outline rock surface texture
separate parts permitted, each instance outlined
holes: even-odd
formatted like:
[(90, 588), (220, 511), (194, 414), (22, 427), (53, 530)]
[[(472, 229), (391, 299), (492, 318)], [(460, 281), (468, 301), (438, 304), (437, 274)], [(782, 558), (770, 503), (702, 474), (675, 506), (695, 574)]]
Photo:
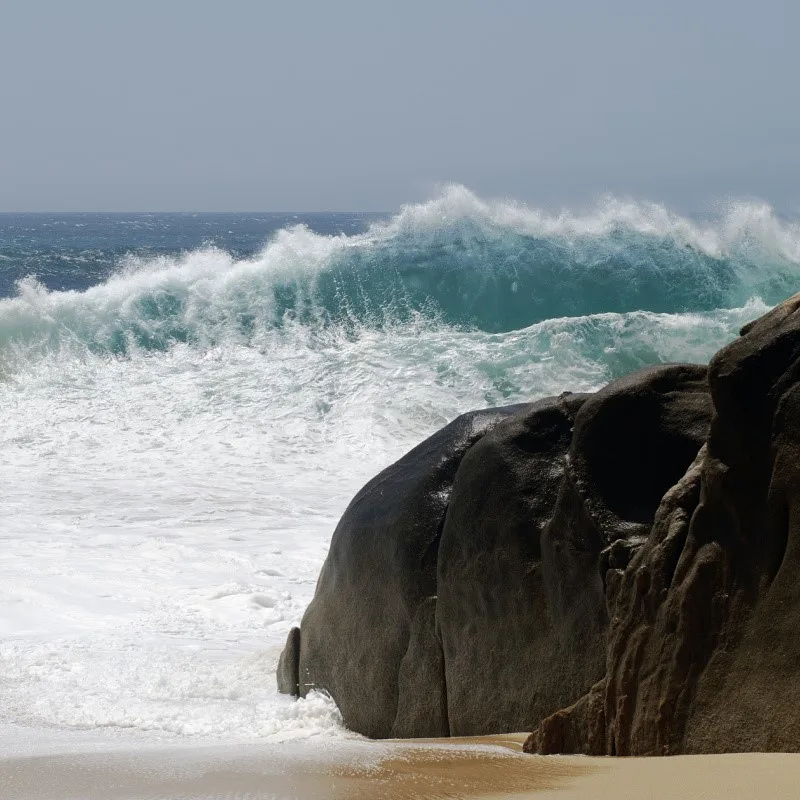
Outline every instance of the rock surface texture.
[(704, 366), (671, 365), (639, 371), (591, 395), (566, 394), (531, 404), (464, 414), (368, 483), (351, 502), (335, 531), (315, 596), (298, 629), (292, 630), (277, 673), (280, 691), (301, 695), (322, 688), (334, 697), (348, 727), (371, 737), (419, 737), (479, 734), (529, 729), (585, 693), (604, 675), (609, 622), (607, 599), (631, 557), (649, 535), (653, 517), (664, 493), (681, 478), (707, 437), (712, 410)]
[(663, 498), (647, 541), (615, 580), (618, 587), (609, 601), (611, 617), (604, 677), (578, 703), (545, 719), (526, 745), (530, 751), (630, 755), (751, 751), (797, 751), (800, 747), (800, 713), (796, 703), (800, 690), (800, 294), (744, 328), (741, 337), (718, 353), (708, 366), (714, 413), (707, 443), (680, 482)]

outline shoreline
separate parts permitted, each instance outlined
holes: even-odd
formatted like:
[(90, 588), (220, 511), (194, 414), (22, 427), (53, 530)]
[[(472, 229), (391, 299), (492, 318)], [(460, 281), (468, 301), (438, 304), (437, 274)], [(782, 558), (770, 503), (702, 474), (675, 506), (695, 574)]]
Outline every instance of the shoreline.
[(783, 800), (795, 799), (800, 781), (800, 754), (738, 754), (644, 758), (592, 758), (580, 756), (534, 756), (520, 754), (525, 734), (444, 740), (308, 740), (280, 745), (268, 744), (154, 747), (142, 749), (22, 756), (0, 759), (0, 796), (7, 800), (220, 800), (227, 798), (307, 800), (431, 800), (443, 798), (562, 800), (638, 800), (652, 796), (664, 800), (751, 800), (756, 797)]

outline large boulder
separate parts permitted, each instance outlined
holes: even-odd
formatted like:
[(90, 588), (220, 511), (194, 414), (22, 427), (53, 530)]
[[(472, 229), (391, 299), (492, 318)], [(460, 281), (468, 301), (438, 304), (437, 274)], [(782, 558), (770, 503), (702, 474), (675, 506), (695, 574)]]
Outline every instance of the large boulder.
[(640, 371), (592, 395), (564, 395), (532, 404), (465, 415), (447, 426), (369, 483), (353, 500), (336, 529), (315, 595), (298, 630), (292, 631), (279, 667), (279, 689), (304, 696), (313, 687), (332, 694), (348, 727), (371, 737), (465, 735), (527, 729), (589, 690), (605, 671), (609, 588), (648, 535), (661, 496), (682, 476), (706, 438), (711, 410), (704, 366), (671, 365)]
[[(326, 690), (336, 701), (346, 723), (352, 729), (375, 739), (414, 733), (406, 717), (425, 717), (414, 724), (427, 735), (447, 735), (447, 726), (438, 643), (431, 638), (439, 540), (455, 474), (465, 452), (499, 421), (520, 411), (520, 405), (462, 415), (368, 482), (350, 503), (336, 529), (318, 581), (316, 593), (303, 618), (300, 632), (293, 628), (279, 665), (278, 678), (281, 691), (305, 696), (311, 689)], [(421, 704), (416, 710), (407, 707), (408, 702)]]
[(708, 373), (715, 411), (707, 443), (684, 476), (663, 498), (648, 538), (624, 570), (614, 570), (609, 602), (612, 613), (604, 677), (577, 702), (545, 719), (526, 745), (529, 751), (640, 755), (745, 751), (796, 751), (800, 749), (800, 715), (795, 700), (800, 694), (800, 353), (800, 298), (798, 294), (742, 330), (742, 336), (712, 358)]

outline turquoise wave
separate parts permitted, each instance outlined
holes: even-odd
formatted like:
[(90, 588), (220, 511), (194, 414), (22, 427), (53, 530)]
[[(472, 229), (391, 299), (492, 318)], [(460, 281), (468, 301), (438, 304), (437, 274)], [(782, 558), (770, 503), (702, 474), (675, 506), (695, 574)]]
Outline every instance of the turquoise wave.
[(772, 305), (798, 289), (800, 231), (795, 223), (779, 220), (767, 206), (736, 206), (712, 223), (701, 225), (658, 206), (609, 202), (589, 215), (548, 215), (509, 203), (485, 203), (461, 187), (452, 187), (432, 202), (403, 209), (397, 216), (361, 235), (325, 237), (298, 226), (279, 232), (256, 258), (237, 260), (226, 252), (208, 247), (173, 258), (125, 261), (110, 280), (83, 292), (47, 292), (31, 278), (20, 283), (16, 297), (0, 301), (0, 348), (29, 346), (41, 351), (81, 346), (90, 352), (123, 355), (133, 350), (163, 351), (179, 343), (206, 347), (229, 341), (257, 345), (262, 338), (291, 324), (320, 332), (332, 328), (354, 335), (365, 329), (384, 330), (409, 323), (495, 333), (519, 330), (549, 319), (642, 311), (670, 314), (743, 307), (752, 296)]

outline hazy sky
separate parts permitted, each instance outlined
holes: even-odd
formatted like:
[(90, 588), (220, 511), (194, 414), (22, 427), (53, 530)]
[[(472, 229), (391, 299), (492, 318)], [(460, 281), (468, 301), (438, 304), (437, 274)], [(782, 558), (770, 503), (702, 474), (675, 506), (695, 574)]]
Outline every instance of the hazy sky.
[(432, 195), (438, 183), (459, 181), (485, 196), (508, 196), (539, 204), (585, 203), (601, 191), (659, 200), (693, 211), (727, 194), (760, 196), (787, 210), (800, 209), (800, 3), (744, 0), (484, 0), (390, 0), (305, 2), (62, 0), (58, 2), (0, 0), (0, 210), (386, 210)]

